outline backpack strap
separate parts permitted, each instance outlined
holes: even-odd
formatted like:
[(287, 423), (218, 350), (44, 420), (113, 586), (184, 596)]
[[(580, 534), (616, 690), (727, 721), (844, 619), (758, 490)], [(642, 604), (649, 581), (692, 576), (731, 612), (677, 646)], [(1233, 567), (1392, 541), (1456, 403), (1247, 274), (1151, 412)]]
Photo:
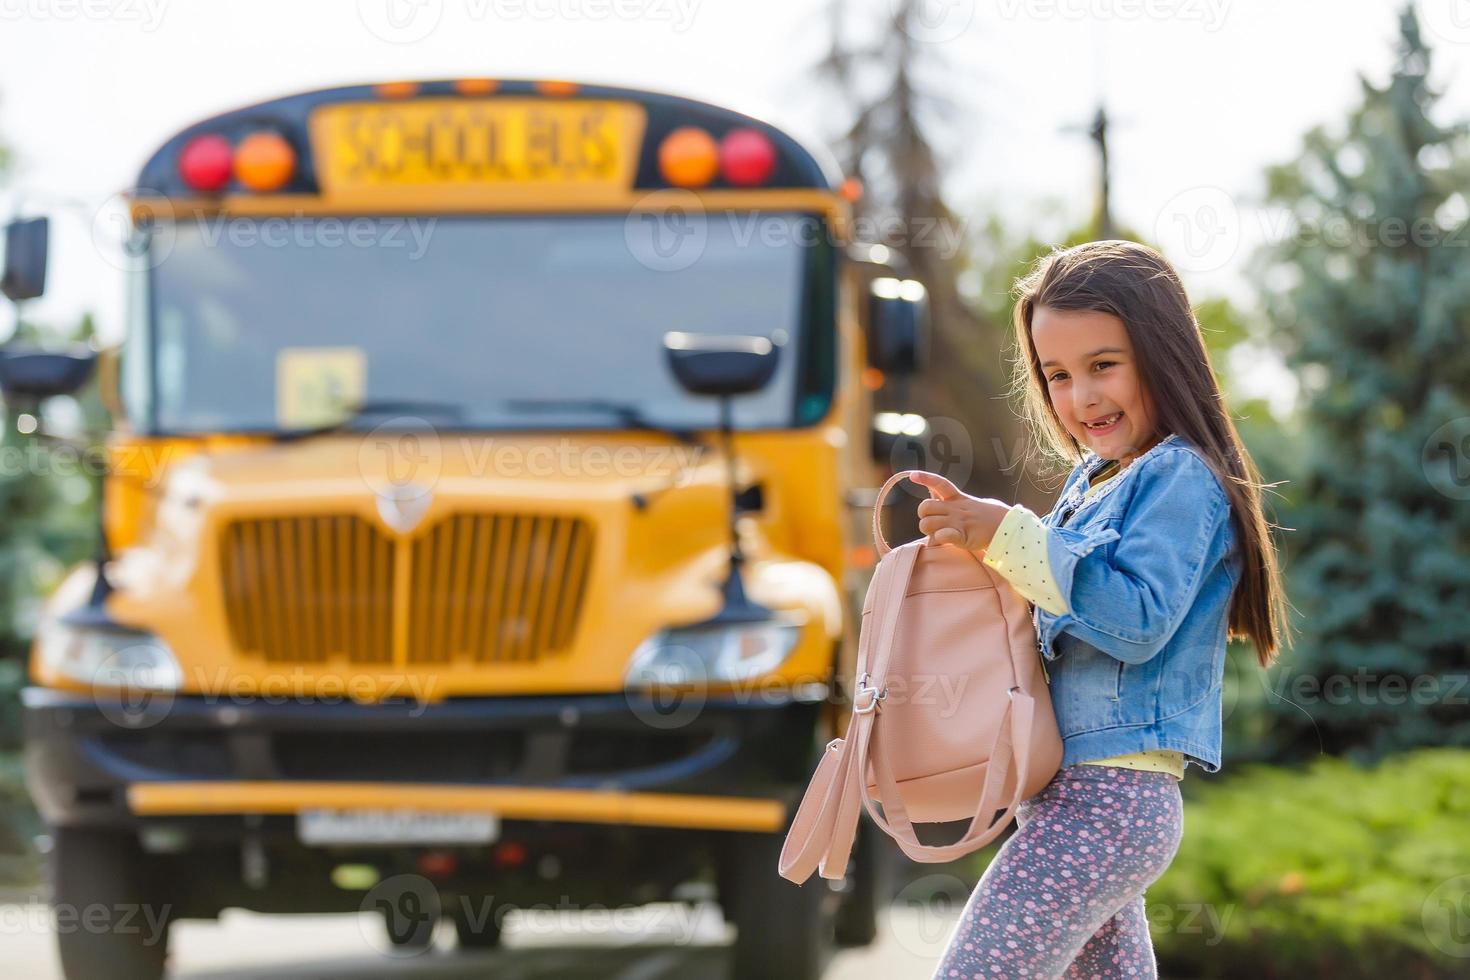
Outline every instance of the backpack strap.
[(892, 549), (881, 534), (880, 519), (886, 496), (895, 485), (918, 471), (914, 470), (906, 470), (897, 472), (888, 478), (877, 493), (873, 509), (872, 528), (876, 550), (879, 558), (885, 555)]

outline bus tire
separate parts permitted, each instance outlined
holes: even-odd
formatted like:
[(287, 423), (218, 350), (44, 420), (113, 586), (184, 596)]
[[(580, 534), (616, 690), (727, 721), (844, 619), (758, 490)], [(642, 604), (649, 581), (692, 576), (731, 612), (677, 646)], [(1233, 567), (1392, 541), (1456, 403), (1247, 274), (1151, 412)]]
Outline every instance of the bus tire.
[(501, 923), (496, 915), (504, 913), (498, 906), (488, 905), (475, 910), (475, 914), (484, 912), (484, 921), (477, 921), (465, 908), (459, 908), (452, 914), (459, 948), (464, 951), (472, 951), (498, 948), (501, 944)]
[(852, 948), (869, 946), (877, 939), (880, 911), (892, 897), (894, 864), (891, 846), (885, 834), (864, 814), (860, 823), (854, 847), (855, 867), (851, 875), (852, 889), (844, 895), (835, 921), (835, 940), (839, 948)]
[[(133, 834), (92, 828), (52, 827), (52, 848), (48, 862), (51, 874), (52, 904), (58, 915), (56, 937), (64, 976), (69, 980), (91, 980), (100, 976), (121, 980), (159, 980), (164, 972), (171, 909), (157, 903), (150, 887), (145, 855)], [(109, 914), (104, 926), (88, 915), (98, 908), (105, 908)], [(162, 923), (160, 934), (153, 936), (153, 924)]]
[(733, 979), (781, 977), (786, 980), (819, 980), (835, 945), (833, 934), (833, 921), (840, 896), (832, 890), (827, 880), (815, 874), (799, 886), (779, 875), (777, 869), (784, 835), (771, 833), (744, 833), (735, 835), (734, 856), (728, 879), (733, 919), (737, 932), (733, 950)]

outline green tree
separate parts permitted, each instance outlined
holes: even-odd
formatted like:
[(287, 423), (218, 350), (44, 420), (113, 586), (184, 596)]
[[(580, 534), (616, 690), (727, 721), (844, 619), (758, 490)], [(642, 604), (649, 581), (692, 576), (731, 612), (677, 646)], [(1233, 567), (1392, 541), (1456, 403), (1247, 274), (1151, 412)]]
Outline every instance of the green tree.
[(1470, 240), (1465, 196), (1470, 170), (1463, 123), (1443, 127), (1432, 119), (1439, 95), (1429, 84), (1431, 57), (1411, 6), (1405, 6), (1391, 78), (1380, 88), (1361, 78), (1362, 98), (1339, 136), (1314, 128), (1296, 160), (1268, 171), (1268, 198), (1291, 218), (1291, 232), (1259, 253), (1256, 281), (1266, 284), (1266, 310), (1282, 354), (1302, 383), (1293, 467), (1284, 499), (1289, 593), (1297, 614), (1297, 646), (1272, 674), (1268, 707), (1280, 757), (1344, 753), (1365, 759), (1415, 744), (1470, 745), (1470, 690), (1463, 690), (1470, 632), (1470, 505), (1463, 490), (1464, 452), (1470, 441), (1470, 279), (1463, 270)]
[[(944, 473), (977, 493), (1013, 497), (1023, 476), (1025, 433), (1002, 401), (1007, 381), (1002, 354), (1007, 341), (1005, 325), (991, 320), (960, 294), (957, 277), (967, 264), (968, 222), (946, 198), (942, 183), (949, 164), (932, 138), (934, 133), (962, 131), (960, 107), (953, 95), (958, 70), (941, 61), (940, 47), (925, 40), (923, 0), (897, 0), (877, 8), (833, 0), (825, 11), (831, 44), (814, 72), (837, 105), (843, 124), (834, 141), (843, 173), (859, 178), (865, 191), (855, 207), (860, 239), (889, 247), (896, 269), (926, 286), (933, 322), (929, 361), (917, 383), (890, 395), (900, 408), (958, 424), (958, 432), (936, 426), (932, 457), (917, 464)], [(969, 452), (954, 439), (969, 443)]]

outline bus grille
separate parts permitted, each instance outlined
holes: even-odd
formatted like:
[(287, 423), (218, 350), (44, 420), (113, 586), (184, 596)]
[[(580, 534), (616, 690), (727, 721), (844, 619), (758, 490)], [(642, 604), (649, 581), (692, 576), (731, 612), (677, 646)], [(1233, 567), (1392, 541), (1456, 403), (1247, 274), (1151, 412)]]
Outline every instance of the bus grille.
[(592, 537), (586, 522), (577, 518), (515, 514), (460, 514), (447, 516), (414, 539), (396, 539), (355, 514), (238, 520), (224, 527), (220, 567), (231, 640), (241, 653), (277, 663), (349, 663), (370, 665), (527, 663), (568, 651), (590, 574)]

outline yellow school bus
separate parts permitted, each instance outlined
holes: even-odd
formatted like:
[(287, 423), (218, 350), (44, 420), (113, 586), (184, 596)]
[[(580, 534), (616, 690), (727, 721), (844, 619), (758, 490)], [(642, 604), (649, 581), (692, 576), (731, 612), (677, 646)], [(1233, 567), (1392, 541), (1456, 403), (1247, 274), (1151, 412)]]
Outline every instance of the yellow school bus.
[[(868, 523), (873, 490), (891, 471), (892, 440), (916, 432), (888, 382), (914, 373), (927, 347), (925, 290), (849, 234), (859, 188), (821, 153), (760, 118), (674, 95), (552, 80), (453, 79), (335, 87), (230, 110), (182, 130), (148, 159), (128, 197), (129, 308), (124, 343), (103, 353), (6, 349), (0, 379), (15, 403), (73, 391), (95, 372), (111, 410), (98, 557), (71, 570), (44, 609), (24, 694), (28, 786), (47, 824), (57, 917), (111, 909), (107, 928), (57, 928), (67, 977), (159, 977), (170, 923), (235, 907), (271, 912), (382, 911), (384, 950), (420, 952), (453, 929), (459, 949), (494, 947), (512, 910), (716, 900), (735, 930), (733, 977), (817, 977), (832, 946), (870, 943), (883, 893), (881, 852), (867, 823), (844, 887), (818, 877), (799, 888), (776, 874), (779, 846), (822, 745), (846, 727), (860, 603), (874, 560)], [(45, 288), (45, 221), (9, 225), (4, 290), (19, 302)]]

